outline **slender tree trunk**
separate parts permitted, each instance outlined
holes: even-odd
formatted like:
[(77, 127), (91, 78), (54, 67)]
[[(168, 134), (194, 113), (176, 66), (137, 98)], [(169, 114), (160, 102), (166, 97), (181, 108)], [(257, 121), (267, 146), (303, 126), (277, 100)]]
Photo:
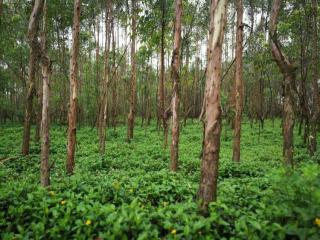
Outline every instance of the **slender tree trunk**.
[(201, 201), (201, 209), (205, 215), (208, 211), (208, 205), (211, 201), (215, 201), (217, 197), (217, 189), (218, 169), (220, 146), (221, 124), (221, 107), (220, 98), (221, 76), (221, 68), (222, 46), (227, 13), (227, 0), (212, 0), (210, 8), (210, 34), (208, 44), (208, 49), (209, 57), (207, 65), (206, 87), (205, 88), (204, 99), (202, 112), (200, 116), (204, 123), (204, 131), (203, 150), (201, 168), (201, 174), (199, 190), (198, 194)]
[(319, 121), (319, 108), (320, 100), (318, 84), (318, 45), (317, 21), (317, 11), (318, 5), (317, 0), (312, 0), (312, 14), (313, 18), (312, 25), (313, 30), (312, 43), (313, 47), (312, 54), (312, 78), (313, 104), (312, 109), (311, 124), (311, 128), (310, 145), (309, 147), (310, 155), (314, 155), (314, 154), (317, 149), (317, 124)]
[(289, 165), (293, 165), (293, 132), (295, 116), (294, 115), (294, 93), (295, 69), (293, 65), (284, 53), (281, 48), (277, 38), (276, 31), (277, 21), (278, 15), (280, 10), (281, 0), (274, 0), (272, 7), (272, 12), (271, 12), (269, 28), (270, 28), (270, 42), (272, 54), (280, 69), (284, 76), (284, 91), (283, 114), (283, 146), (284, 160), (285, 164)]
[(233, 146), (233, 160), (239, 163), (240, 159), (240, 145), (241, 129), (241, 125), (243, 105), (243, 61), (242, 57), (243, 51), (243, 0), (236, 0), (237, 16), (237, 21), (236, 44), (236, 60), (235, 83), (235, 89), (236, 93), (235, 100), (235, 106), (236, 110), (235, 115), (235, 120)]
[(68, 133), (67, 140), (68, 138), (67, 152), (67, 156), (66, 169), (68, 175), (72, 175), (74, 168), (75, 164), (74, 160), (76, 141), (76, 132), (77, 106), (77, 102), (78, 68), (79, 43), (80, 25), (80, 14), (81, 0), (74, 0), (74, 10), (72, 34), (72, 46), (70, 62), (70, 77), (69, 75), (70, 83), (70, 97), (69, 102), (68, 125)]
[(105, 152), (106, 130), (108, 103), (108, 99), (109, 75), (109, 59), (110, 39), (110, 35), (111, 5), (111, 1), (106, 2), (105, 24), (105, 51), (104, 72), (104, 78), (102, 86), (102, 89), (101, 104), (99, 122), (99, 152), (102, 156)]
[(42, 186), (46, 187), (46, 186), (50, 185), (49, 168), (49, 150), (50, 146), (49, 123), (49, 103), (50, 89), (49, 84), (50, 82), (51, 62), (47, 54), (46, 38), (47, 30), (47, 1), (45, 0), (44, 4), (43, 25), (43, 31), (41, 41), (42, 56), (41, 57), (42, 68), (43, 88), (42, 107), (41, 130), (41, 165), (40, 169), (41, 175), (40, 181)]
[(37, 99), (37, 106), (36, 121), (35, 138), (34, 138), (36, 143), (39, 143), (40, 141), (41, 122), (42, 114), (42, 93), (40, 81), (40, 77), (41, 76), (37, 77), (39, 81), (38, 80), (39, 84), (37, 94), (36, 93)]
[[(96, 18), (95, 25), (95, 38), (96, 48), (95, 61), (96, 79), (96, 85), (95, 90), (96, 96), (99, 96), (100, 77), (99, 59), (100, 57), (100, 18), (98, 14), (94, 17)], [(97, 120), (99, 116), (99, 107), (100, 105), (99, 98), (97, 98), (97, 102), (98, 110), (95, 117), (94, 124), (95, 126), (96, 124), (99, 129), (99, 121)]]
[(0, 0), (0, 23), (1, 21), (3, 10), (3, 0)]
[(165, 16), (166, 0), (161, 0), (162, 4), (162, 9), (161, 30), (161, 39), (160, 60), (160, 69), (159, 88), (158, 87), (159, 94), (159, 113), (158, 113), (160, 117), (159, 117), (162, 121), (163, 128), (164, 132), (164, 147), (166, 147), (167, 135), (168, 130), (167, 129), (167, 123), (165, 117), (165, 95), (164, 80), (165, 68), (164, 59), (165, 51), (164, 53), (165, 43)]
[(117, 109), (117, 80), (118, 74), (117, 75), (116, 57), (116, 48), (115, 29), (115, 22), (113, 17), (112, 22), (112, 49), (113, 53), (112, 72), (112, 108), (111, 112), (112, 120), (112, 126), (114, 129), (115, 131), (116, 127)]
[(136, 55), (135, 49), (136, 41), (136, 0), (132, 0), (132, 30), (131, 51), (131, 83), (130, 104), (130, 108), (128, 116), (128, 127), (127, 138), (129, 142), (133, 137), (134, 124), (136, 108)]
[(182, 0), (176, 0), (175, 4), (176, 4), (175, 8), (174, 43), (174, 47), (172, 55), (171, 72), (172, 70), (173, 85), (172, 112), (172, 130), (171, 153), (171, 170), (176, 171), (178, 167), (179, 141), (179, 133), (180, 135), (179, 128), (180, 96), (180, 78), (179, 74), (180, 62), (180, 58), (179, 51), (180, 53), (181, 30), (181, 26), (182, 4)]
[(35, 0), (32, 12), (29, 20), (28, 33), (28, 37), (30, 48), (29, 64), (28, 79), (28, 88), (27, 93), (25, 113), (24, 124), (23, 138), (22, 149), (22, 155), (29, 155), (30, 136), (31, 124), (31, 120), (33, 105), (33, 99), (35, 92), (35, 79), (36, 65), (39, 54), (38, 50), (39, 50), (38, 34), (40, 17), (43, 7), (43, 0)]

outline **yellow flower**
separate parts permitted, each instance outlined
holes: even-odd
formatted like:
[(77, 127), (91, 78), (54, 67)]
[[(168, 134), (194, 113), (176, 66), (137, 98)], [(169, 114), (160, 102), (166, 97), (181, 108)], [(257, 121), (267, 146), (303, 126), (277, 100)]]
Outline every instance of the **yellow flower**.
[(319, 228), (320, 226), (320, 218), (316, 218), (314, 222), (314, 224), (318, 226)]
[(62, 204), (60, 205), (65, 205), (66, 204), (66, 200), (62, 200), (60, 203)]
[(91, 225), (92, 221), (89, 219), (87, 220), (86, 220), (85, 224), (87, 225)]
[(175, 230), (177, 229), (172, 229), (171, 232), (171, 234), (175, 235), (177, 231)]
[(53, 191), (49, 191), (50, 196), (55, 196), (55, 192)]
[(115, 190), (119, 190), (120, 188), (120, 183), (117, 181), (116, 180), (113, 184), (113, 186)]

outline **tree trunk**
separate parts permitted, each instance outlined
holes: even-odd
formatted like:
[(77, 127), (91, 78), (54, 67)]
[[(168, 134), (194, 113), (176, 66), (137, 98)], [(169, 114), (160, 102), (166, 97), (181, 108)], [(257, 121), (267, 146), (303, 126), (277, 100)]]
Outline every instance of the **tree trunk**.
[(41, 76), (37, 77), (39, 83), (38, 90), (36, 94), (37, 98), (37, 103), (36, 108), (37, 106), (36, 117), (36, 123), (35, 136), (34, 138), (36, 143), (39, 143), (40, 141), (41, 122), (42, 114), (42, 93), (40, 77)]
[(179, 140), (179, 122), (180, 100), (180, 78), (179, 74), (180, 62), (180, 58), (179, 51), (180, 53), (181, 30), (181, 26), (182, 4), (182, 0), (176, 0), (175, 12), (174, 35), (174, 47), (172, 57), (172, 61), (171, 65), (172, 71), (173, 85), (172, 112), (172, 131), (171, 154), (171, 170), (176, 171), (178, 167)]
[(46, 38), (47, 30), (47, 4), (46, 0), (45, 0), (44, 4), (43, 13), (44, 11), (43, 18), (43, 30), (41, 40), (41, 45), (42, 53), (41, 60), (42, 68), (43, 88), (42, 107), (41, 130), (41, 165), (40, 169), (41, 175), (40, 179), (41, 185), (45, 187), (50, 185), (49, 170), (50, 172), (49, 165), (49, 150), (50, 146), (49, 125), (49, 103), (50, 89), (49, 84), (50, 82), (51, 62), (47, 54)]
[(241, 125), (243, 106), (243, 60), (242, 56), (243, 52), (243, 0), (236, 0), (237, 16), (237, 21), (236, 44), (236, 60), (235, 83), (235, 89), (236, 93), (235, 100), (235, 115), (233, 145), (233, 160), (239, 163), (240, 159), (240, 145), (241, 129)]
[(43, 7), (44, 0), (35, 0), (32, 12), (29, 20), (28, 31), (28, 37), (30, 48), (29, 64), (28, 79), (28, 86), (25, 111), (24, 126), (23, 136), (22, 153), (24, 155), (28, 155), (29, 153), (30, 138), (31, 120), (33, 105), (33, 99), (35, 92), (35, 79), (36, 65), (39, 54), (38, 49), (39, 49), (38, 34), (40, 17)]
[(132, 30), (131, 51), (131, 83), (130, 104), (130, 108), (128, 116), (128, 125), (127, 140), (130, 141), (133, 137), (134, 124), (136, 107), (136, 55), (135, 51), (136, 39), (136, 0), (132, 0)]
[(165, 99), (164, 78), (164, 74), (165, 70), (164, 59), (165, 38), (164, 33), (165, 35), (165, 16), (166, 0), (161, 0), (162, 2), (162, 9), (161, 30), (161, 39), (160, 60), (160, 71), (159, 86), (158, 91), (159, 89), (159, 107), (158, 111), (159, 117), (162, 121), (163, 128), (164, 132), (164, 147), (166, 147), (167, 125), (165, 118)]
[(222, 46), (227, 13), (227, 0), (212, 0), (210, 8), (210, 34), (208, 44), (208, 49), (209, 57), (207, 65), (207, 72), (203, 106), (201, 117), (204, 123), (204, 131), (203, 150), (201, 168), (201, 175), (199, 191), (198, 195), (201, 201), (201, 210), (205, 215), (208, 211), (208, 206), (211, 201), (215, 201), (217, 197), (217, 189), (218, 169), (220, 146), (221, 124), (220, 85), (221, 87), (221, 68)]
[(283, 143), (284, 163), (288, 165), (293, 165), (293, 130), (295, 117), (294, 114), (294, 93), (295, 69), (292, 64), (288, 58), (284, 53), (281, 48), (277, 38), (276, 31), (277, 21), (278, 15), (280, 10), (281, 0), (274, 0), (272, 7), (272, 12), (271, 12), (269, 28), (270, 28), (270, 42), (272, 54), (280, 69), (284, 76), (284, 91), (283, 114)]
[(312, 25), (313, 30), (312, 43), (313, 47), (312, 54), (312, 76), (313, 104), (312, 109), (311, 124), (311, 128), (310, 145), (309, 147), (310, 155), (314, 155), (315, 152), (317, 148), (317, 124), (319, 117), (319, 108), (320, 100), (318, 84), (318, 48), (317, 44), (318, 39), (317, 28), (317, 11), (318, 5), (317, 0), (312, 0), (312, 14), (313, 18)]
[(99, 152), (102, 156), (105, 152), (106, 130), (108, 103), (108, 98), (109, 76), (109, 59), (110, 37), (110, 33), (111, 5), (111, 1), (106, 2), (105, 24), (105, 52), (104, 73), (104, 78), (102, 86), (102, 90), (101, 103), (99, 119)]
[(76, 141), (76, 129), (77, 107), (77, 101), (78, 69), (79, 42), (80, 26), (80, 14), (81, 0), (74, 0), (74, 14), (73, 18), (72, 39), (72, 46), (70, 62), (70, 74), (69, 78), (70, 80), (70, 97), (69, 102), (68, 125), (68, 133), (67, 140), (68, 138), (67, 152), (67, 156), (66, 169), (68, 175), (72, 175), (75, 163), (74, 164), (74, 160)]
[(111, 124), (114, 130), (116, 129), (117, 110), (117, 84), (118, 78), (117, 80), (118, 74), (117, 75), (116, 57), (116, 49), (115, 30), (115, 21), (113, 17), (112, 21), (112, 25), (111, 29), (112, 35), (112, 49), (113, 53), (112, 72), (112, 107), (111, 114), (112, 122)]

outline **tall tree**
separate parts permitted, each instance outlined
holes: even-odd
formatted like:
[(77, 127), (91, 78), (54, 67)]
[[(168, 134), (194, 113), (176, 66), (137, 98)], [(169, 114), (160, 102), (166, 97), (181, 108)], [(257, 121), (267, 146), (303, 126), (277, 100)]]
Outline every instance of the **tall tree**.
[(47, 0), (44, 0), (43, 13), (43, 30), (41, 38), (41, 49), (42, 53), (41, 57), (42, 73), (43, 84), (42, 99), (42, 107), (41, 130), (41, 165), (40, 169), (41, 173), (41, 185), (45, 187), (50, 184), (49, 171), (49, 149), (50, 145), (49, 126), (49, 106), (50, 86), (49, 88), (51, 69), (51, 62), (47, 54), (47, 41), (46, 37), (47, 33)]
[(280, 44), (277, 37), (277, 32), (276, 30), (278, 17), (280, 9), (281, 0), (274, 0), (272, 7), (269, 26), (270, 42), (272, 54), (277, 64), (281, 71), (284, 76), (284, 89), (283, 112), (283, 144), (284, 162), (289, 165), (293, 165), (293, 131), (295, 118), (294, 109), (294, 93), (295, 69), (293, 65), (289, 59), (285, 54), (281, 48)]
[(198, 194), (201, 201), (201, 205), (200, 207), (204, 214), (208, 212), (208, 205), (211, 201), (215, 201), (217, 197), (217, 188), (218, 170), (220, 146), (221, 124), (221, 107), (220, 98), (221, 76), (221, 68), (222, 46), (227, 13), (227, 0), (212, 0), (210, 8), (210, 23), (208, 47), (208, 58), (207, 67), (206, 84), (203, 102), (203, 108), (200, 116), (204, 124), (203, 148), (201, 168), (201, 174), (199, 190)]
[(318, 56), (319, 58), (318, 51), (318, 43), (317, 22), (317, 13), (318, 5), (317, 0), (312, 0), (312, 15), (313, 19), (312, 24), (312, 28), (313, 32), (312, 41), (313, 48), (312, 53), (312, 78), (313, 104), (312, 108), (311, 125), (311, 129), (310, 144), (309, 148), (311, 156), (312, 154), (313, 156), (317, 148), (317, 125), (319, 118), (319, 108), (320, 100), (318, 84)]
[(165, 27), (166, 23), (165, 19), (166, 7), (166, 0), (161, 0), (161, 13), (162, 11), (161, 20), (161, 28), (160, 59), (160, 73), (159, 77), (158, 98), (159, 104), (158, 113), (158, 117), (162, 124), (164, 132), (164, 147), (166, 147), (167, 143), (167, 123), (165, 117), (165, 84), (164, 86), (165, 68), (164, 58), (165, 52)]
[(243, 52), (243, 0), (236, 0), (237, 21), (236, 44), (236, 59), (235, 82), (235, 114), (234, 125), (233, 148), (233, 160), (237, 162), (241, 161), (240, 160), (240, 147), (241, 129), (241, 125), (243, 106), (243, 56), (242, 58)]
[(100, 106), (99, 128), (99, 151), (101, 155), (105, 153), (106, 128), (107, 116), (108, 97), (109, 75), (109, 60), (110, 38), (110, 30), (111, 8), (111, 1), (107, 1), (106, 3), (105, 24), (105, 51), (104, 56), (105, 54), (104, 67), (104, 77), (102, 85), (101, 108)]
[(128, 116), (128, 127), (127, 138), (129, 142), (133, 137), (134, 122), (135, 118), (136, 104), (136, 52), (135, 48), (136, 42), (136, 0), (132, 0), (132, 4), (131, 9), (132, 13), (132, 20), (131, 18), (132, 24), (131, 49), (131, 82), (130, 103), (130, 108)]
[(27, 94), (25, 111), (24, 128), (23, 134), (22, 153), (24, 155), (28, 155), (29, 153), (30, 138), (31, 120), (33, 105), (33, 99), (35, 92), (35, 82), (36, 66), (37, 60), (39, 56), (39, 43), (38, 39), (39, 25), (40, 18), (43, 7), (44, 0), (35, 0), (32, 12), (29, 20), (28, 33), (28, 37), (30, 48), (29, 64), (28, 79), (28, 87)]
[(69, 101), (68, 124), (68, 137), (67, 156), (66, 169), (68, 174), (72, 176), (75, 163), (74, 160), (76, 141), (76, 136), (77, 102), (77, 96), (78, 74), (78, 60), (79, 50), (80, 20), (81, 4), (81, 0), (74, 0), (74, 8), (73, 12), (74, 14), (73, 18), (72, 39), (72, 46), (70, 62), (70, 77), (69, 75), (70, 83), (70, 97)]
[(180, 101), (180, 78), (179, 74), (180, 62), (180, 54), (181, 30), (181, 26), (182, 4), (182, 0), (176, 0), (175, 5), (175, 12), (174, 35), (174, 42), (171, 67), (172, 67), (173, 90), (172, 105), (172, 130), (171, 153), (171, 170), (176, 171), (178, 167), (179, 141), (179, 128), (180, 122), (179, 124)]

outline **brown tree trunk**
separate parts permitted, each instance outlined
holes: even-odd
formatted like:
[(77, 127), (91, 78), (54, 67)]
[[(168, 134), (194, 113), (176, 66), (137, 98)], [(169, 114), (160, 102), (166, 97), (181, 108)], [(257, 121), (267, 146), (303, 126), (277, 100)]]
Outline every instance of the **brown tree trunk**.
[(317, 125), (319, 118), (319, 108), (320, 100), (318, 84), (318, 48), (317, 43), (318, 45), (317, 22), (317, 11), (318, 5), (317, 0), (312, 0), (312, 14), (313, 18), (312, 25), (313, 30), (312, 43), (313, 47), (312, 54), (312, 76), (313, 104), (312, 109), (311, 124), (311, 128), (310, 145), (309, 147), (310, 155), (314, 155), (315, 152), (317, 148)]
[(243, 52), (243, 0), (236, 0), (237, 17), (237, 21), (236, 44), (236, 60), (235, 83), (235, 90), (236, 94), (235, 99), (235, 118), (234, 127), (233, 148), (233, 160), (239, 163), (240, 159), (240, 145), (241, 129), (241, 125), (243, 106), (243, 60), (242, 56)]
[(168, 127), (167, 128), (167, 123), (165, 117), (165, 97), (164, 78), (165, 70), (164, 59), (165, 51), (164, 53), (165, 43), (165, 35), (164, 37), (165, 31), (165, 16), (166, 0), (161, 0), (162, 2), (162, 9), (161, 30), (161, 39), (160, 60), (160, 72), (158, 92), (159, 98), (159, 107), (158, 111), (159, 117), (162, 121), (163, 128), (164, 132), (164, 147), (166, 147)]
[(106, 2), (105, 24), (105, 52), (104, 73), (104, 78), (102, 86), (102, 91), (100, 112), (99, 119), (99, 152), (102, 156), (105, 152), (106, 130), (108, 103), (108, 98), (109, 76), (109, 59), (110, 37), (110, 30), (111, 8), (111, 1)]
[(208, 49), (209, 57), (207, 65), (206, 87), (205, 88), (203, 107), (202, 112), (200, 116), (204, 123), (204, 131), (203, 150), (201, 168), (201, 176), (199, 190), (198, 194), (201, 201), (201, 210), (206, 214), (208, 210), (208, 205), (211, 201), (215, 201), (217, 197), (217, 189), (218, 169), (220, 146), (221, 124), (220, 85), (221, 87), (221, 68), (222, 46), (227, 13), (227, 0), (212, 0), (210, 8), (210, 34), (208, 44)]
[(28, 31), (28, 37), (30, 48), (29, 64), (28, 79), (28, 88), (27, 93), (25, 113), (24, 124), (23, 138), (22, 149), (22, 155), (28, 155), (29, 153), (30, 138), (31, 120), (33, 105), (33, 99), (35, 92), (35, 79), (36, 65), (39, 54), (38, 49), (39, 49), (38, 34), (40, 17), (43, 7), (43, 0), (35, 0), (32, 12), (29, 20)]
[(276, 31), (277, 21), (278, 15), (280, 10), (281, 0), (274, 0), (271, 13), (269, 26), (270, 30), (270, 42), (272, 54), (280, 69), (284, 76), (284, 85), (283, 120), (283, 143), (284, 163), (288, 165), (293, 165), (293, 130), (295, 117), (294, 114), (294, 93), (295, 69), (293, 65), (288, 58), (284, 53), (281, 48), (277, 38)]
[(50, 146), (49, 125), (49, 103), (50, 89), (49, 85), (50, 81), (50, 71), (51, 63), (49, 58), (47, 54), (46, 37), (47, 31), (47, 4), (46, 0), (45, 0), (44, 4), (43, 25), (43, 30), (41, 40), (41, 45), (42, 53), (41, 60), (42, 68), (43, 88), (42, 107), (41, 130), (41, 162), (40, 171), (41, 175), (40, 179), (41, 185), (45, 187), (50, 185), (49, 168), (49, 150)]
[(1, 21), (3, 9), (3, 0), (0, 0), (0, 21)]
[(180, 51), (181, 31), (181, 26), (182, 4), (182, 0), (176, 0), (175, 4), (175, 12), (174, 35), (174, 47), (172, 55), (171, 72), (172, 70), (173, 87), (172, 110), (172, 130), (171, 153), (171, 170), (176, 171), (178, 167), (179, 141), (179, 122), (180, 100), (180, 78), (179, 74), (180, 62), (180, 57), (179, 53)]
[(112, 107), (111, 114), (112, 122), (111, 124), (115, 131), (116, 128), (117, 108), (117, 76), (118, 76), (117, 72), (118, 72), (116, 68), (117, 68), (116, 63), (116, 49), (115, 30), (115, 22), (113, 17), (112, 21), (112, 25), (111, 29), (112, 35), (112, 49), (113, 53), (112, 72)]
[(130, 104), (130, 108), (128, 116), (128, 125), (127, 140), (130, 141), (133, 137), (134, 124), (136, 107), (136, 55), (135, 49), (136, 41), (136, 0), (132, 0), (132, 30), (131, 51), (131, 83)]
[(70, 97), (69, 102), (68, 125), (68, 133), (67, 140), (68, 138), (67, 152), (67, 156), (66, 169), (68, 175), (72, 175), (74, 168), (75, 164), (74, 160), (76, 141), (76, 130), (77, 108), (77, 101), (78, 69), (79, 42), (80, 26), (80, 14), (81, 0), (74, 0), (74, 10), (72, 34), (72, 46), (70, 62), (70, 77), (69, 75), (70, 83)]
[[(95, 50), (96, 50), (95, 57), (95, 61), (96, 79), (96, 86), (95, 91), (96, 89), (96, 95), (99, 96), (100, 77), (99, 61), (100, 55), (100, 18), (98, 14), (94, 17), (96, 18), (94, 32), (95, 30), (95, 42), (96, 46)], [(99, 120), (98, 122), (99, 114), (99, 110), (100, 103), (99, 98), (97, 98), (97, 102), (98, 110), (95, 117), (94, 124), (92, 125), (97, 125), (95, 126), (99, 127)]]
[(36, 117), (36, 125), (35, 134), (35, 138), (34, 138), (36, 143), (39, 143), (40, 141), (41, 122), (42, 114), (42, 91), (40, 82), (40, 77), (41, 76), (37, 77), (39, 83), (38, 90), (36, 94), (37, 98), (37, 103), (36, 108), (37, 106)]

